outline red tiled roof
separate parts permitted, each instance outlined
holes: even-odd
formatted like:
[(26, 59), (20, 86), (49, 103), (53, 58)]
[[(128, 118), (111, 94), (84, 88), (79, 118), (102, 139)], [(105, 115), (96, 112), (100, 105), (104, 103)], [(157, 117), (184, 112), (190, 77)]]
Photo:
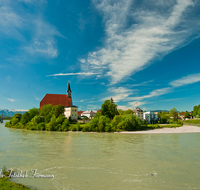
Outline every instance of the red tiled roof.
[(101, 113), (101, 111), (99, 110), (96, 111), (99, 113)]
[(78, 111), (78, 115), (80, 115), (85, 111)]
[(46, 94), (45, 96), (40, 103), (40, 109), (43, 105), (52, 104), (53, 106), (58, 105), (63, 105), (67, 107), (70, 106), (72, 106), (72, 101), (71, 97), (66, 96), (68, 95), (54, 94)]

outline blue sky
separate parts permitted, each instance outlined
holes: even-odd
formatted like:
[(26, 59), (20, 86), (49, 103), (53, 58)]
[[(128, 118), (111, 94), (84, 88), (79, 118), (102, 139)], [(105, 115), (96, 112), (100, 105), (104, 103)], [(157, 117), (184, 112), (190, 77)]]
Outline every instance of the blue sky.
[(133, 109), (137, 106), (145, 110), (154, 110), (158, 109), (169, 110), (174, 107), (180, 111), (191, 111), (195, 105), (200, 104), (200, 6), (200, 0), (118, 0), (77, 0), (73, 1), (65, 0), (0, 0), (0, 79), (1, 83), (0, 98), (0, 109), (18, 109), (27, 110), (33, 107), (39, 107), (40, 102), (46, 93), (61, 94), (66, 94), (68, 80), (71, 84), (73, 105), (79, 106), (79, 110), (99, 109), (104, 100), (113, 98), (120, 109)]

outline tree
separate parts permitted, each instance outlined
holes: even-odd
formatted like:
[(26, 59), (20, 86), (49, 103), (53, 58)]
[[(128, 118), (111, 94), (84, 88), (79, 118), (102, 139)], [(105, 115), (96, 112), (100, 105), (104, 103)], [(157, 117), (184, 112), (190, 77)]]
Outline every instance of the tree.
[(39, 114), (39, 109), (37, 108), (32, 108), (31, 110), (30, 108), (28, 112), (30, 116), (29, 120), (30, 120), (34, 117)]
[(28, 112), (26, 112), (22, 115), (21, 122), (23, 125), (27, 124), (30, 120), (29, 121), (30, 115)]
[(52, 104), (46, 104), (48, 105), (44, 105), (41, 107), (40, 114), (40, 115), (44, 116), (44, 117), (51, 113), (53, 108)]
[(62, 105), (57, 105), (55, 106), (54, 107), (54, 114), (56, 118), (60, 115), (63, 115), (64, 113), (64, 106)]
[(190, 114), (188, 114), (190, 113), (186, 111), (184, 114), (185, 118), (188, 118)]
[(111, 97), (111, 100), (105, 100), (105, 101), (101, 106), (101, 115), (103, 115), (110, 118), (111, 119), (116, 115), (118, 115), (117, 106), (113, 101)]
[(176, 121), (178, 117), (178, 113), (176, 109), (177, 108), (172, 108), (170, 111), (170, 116), (173, 117), (173, 120)]
[(125, 115), (126, 114), (133, 114), (133, 110), (129, 109), (125, 111), (124, 112), (123, 114)]

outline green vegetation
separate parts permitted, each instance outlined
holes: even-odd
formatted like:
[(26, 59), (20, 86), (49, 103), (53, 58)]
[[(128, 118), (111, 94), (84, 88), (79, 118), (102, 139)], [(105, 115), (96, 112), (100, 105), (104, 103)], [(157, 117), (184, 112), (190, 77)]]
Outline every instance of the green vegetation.
[(68, 125), (70, 124), (68, 119), (63, 115), (64, 113), (64, 106), (62, 105), (53, 106), (51, 104), (45, 105), (40, 110), (37, 108), (33, 108), (26, 112), (22, 115), (20, 113), (16, 113), (12, 119), (4, 125), (7, 127), (18, 128), (22, 129), (37, 130), (57, 131), (68, 131), (70, 126)]
[(15, 190), (29, 190), (30, 188), (26, 186), (24, 186), (24, 185), (20, 183), (11, 182), (10, 183), (9, 178), (0, 178), (0, 190), (6, 190), (10, 189)]
[(8, 177), (9, 175), (9, 170), (8, 172), (5, 165), (2, 170), (2, 174), (5, 176), (1, 177), (0, 178), (0, 190), (6, 190), (10, 189), (15, 190), (29, 190), (30, 188), (20, 183), (11, 182), (9, 181), (10, 177)]
[(200, 105), (196, 106), (195, 107), (194, 105), (193, 110), (191, 113), (191, 115), (197, 118), (199, 118), (200, 116)]
[(188, 120), (186, 120), (185, 119), (184, 124), (200, 124), (200, 119), (192, 119)]
[[(87, 123), (70, 122), (64, 115), (64, 106), (61, 105), (53, 106), (51, 104), (45, 105), (40, 109), (34, 108), (31, 109), (27, 112), (22, 115), (17, 112), (12, 119), (4, 125), (7, 127), (15, 128), (32, 130), (61, 131), (68, 131), (97, 132), (108, 132), (131, 131), (142, 130), (158, 128), (165, 127), (177, 127), (182, 126), (182, 121), (177, 119), (177, 111), (174, 107), (170, 112), (174, 119), (170, 119), (170, 114), (165, 112), (159, 113), (159, 124), (154, 124), (149, 125), (138, 117), (134, 115), (132, 110), (128, 110), (124, 111), (120, 110), (117, 110), (117, 106), (114, 102), (112, 98), (109, 100), (105, 100), (101, 107), (101, 113), (96, 113), (93, 119), (92, 119)], [(160, 125), (168, 123), (170, 125)]]
[(113, 119), (115, 115), (118, 115), (117, 106), (114, 102), (112, 98), (110, 100), (106, 100), (101, 106), (101, 115), (105, 116), (111, 119)]
[(178, 113), (176, 109), (177, 108), (172, 108), (170, 111), (170, 116), (173, 117), (174, 122), (177, 121), (178, 117)]

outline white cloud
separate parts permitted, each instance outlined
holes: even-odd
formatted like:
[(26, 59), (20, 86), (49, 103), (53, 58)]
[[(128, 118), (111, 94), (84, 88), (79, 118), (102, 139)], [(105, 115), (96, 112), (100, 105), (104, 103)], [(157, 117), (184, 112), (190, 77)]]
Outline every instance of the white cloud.
[(134, 107), (134, 108), (137, 107), (141, 106), (142, 105), (146, 104), (146, 102), (133, 101), (135, 102), (130, 102), (128, 103)]
[(117, 109), (125, 110), (132, 109), (132, 107), (122, 106), (117, 106)]
[[(198, 35), (200, 22), (199, 18), (193, 19), (195, 18), (186, 21), (185, 15), (189, 15), (195, 5), (192, 0), (179, 0), (168, 3), (160, 3), (151, 10), (147, 8), (143, 7), (134, 6), (134, 1), (128, 0), (115, 1), (105, 0), (100, 1), (96, 0), (93, 0), (95, 7), (103, 14), (105, 25), (105, 33), (106, 31), (105, 45), (97, 51), (88, 53), (88, 57), (86, 63), (82, 64), (82, 70), (85, 71), (89, 69), (93, 72), (99, 71), (105, 76), (111, 78), (111, 84), (117, 83), (138, 71), (143, 69), (149, 65), (153, 59), (161, 57), (178, 48), (182, 47), (190, 41), (194, 39), (194, 34)], [(133, 25), (128, 25), (129, 21), (132, 21)], [(153, 0), (148, 3), (154, 2)], [(166, 11), (159, 11), (164, 10)]]
[(131, 90), (123, 87), (113, 88), (115, 87), (111, 88), (110, 87), (109, 91), (111, 95), (111, 96), (106, 97), (100, 100), (106, 100), (111, 98), (112, 97), (114, 101), (115, 102), (119, 102), (121, 100), (126, 100), (127, 97), (133, 93), (133, 90)]
[[(24, 46), (19, 49), (25, 50), (23, 58), (27, 55), (27, 52), (31, 54), (37, 55), (44, 56), (48, 58), (56, 58), (58, 55), (57, 44), (55, 39), (55, 35), (60, 37), (65, 38), (54, 26), (47, 22), (43, 20), (41, 16), (36, 16), (33, 14), (29, 14), (22, 9), (19, 13), (15, 8), (12, 3), (8, 2), (7, 3), (3, 3), (3, 4), (0, 8), (0, 34), (6, 36), (16, 39), (20, 40), (20, 41), (23, 45)], [(24, 2), (29, 3), (36, 3), (38, 7), (39, 6), (43, 5), (46, 1), (41, 1), (35, 0), (33, 1), (27, 0)], [(23, 33), (23, 32), (28, 32), (30, 36), (30, 40), (28, 42)]]
[(169, 85), (172, 85), (174, 87), (179, 87), (181, 86), (190, 84), (195, 83), (200, 81), (200, 73), (196, 73), (198, 74), (194, 74), (183, 77), (177, 80), (175, 80), (169, 83)]
[(13, 11), (10, 7), (6, 6), (1, 6), (0, 9), (0, 32), (1, 32), (12, 37), (21, 38), (22, 36), (19, 31), (19, 29), (21, 29), (23, 25), (24, 19), (15, 13)]
[(17, 100), (10, 98), (6, 98), (11, 102), (13, 102)]
[(83, 75), (88, 76), (93, 75), (97, 75), (98, 73), (85, 72), (82, 72), (78, 73), (60, 73), (51, 75), (47, 75), (47, 77), (52, 76), (62, 76), (75, 75)]
[(147, 95), (145, 95), (137, 97), (130, 97), (126, 99), (128, 100), (137, 100), (137, 101), (149, 98), (160, 96), (164, 94), (166, 94), (172, 92), (172, 89), (170, 87), (166, 87), (166, 88), (157, 89), (152, 91)]
[(81, 63), (85, 63), (87, 61), (84, 59), (80, 59), (79, 60)]

